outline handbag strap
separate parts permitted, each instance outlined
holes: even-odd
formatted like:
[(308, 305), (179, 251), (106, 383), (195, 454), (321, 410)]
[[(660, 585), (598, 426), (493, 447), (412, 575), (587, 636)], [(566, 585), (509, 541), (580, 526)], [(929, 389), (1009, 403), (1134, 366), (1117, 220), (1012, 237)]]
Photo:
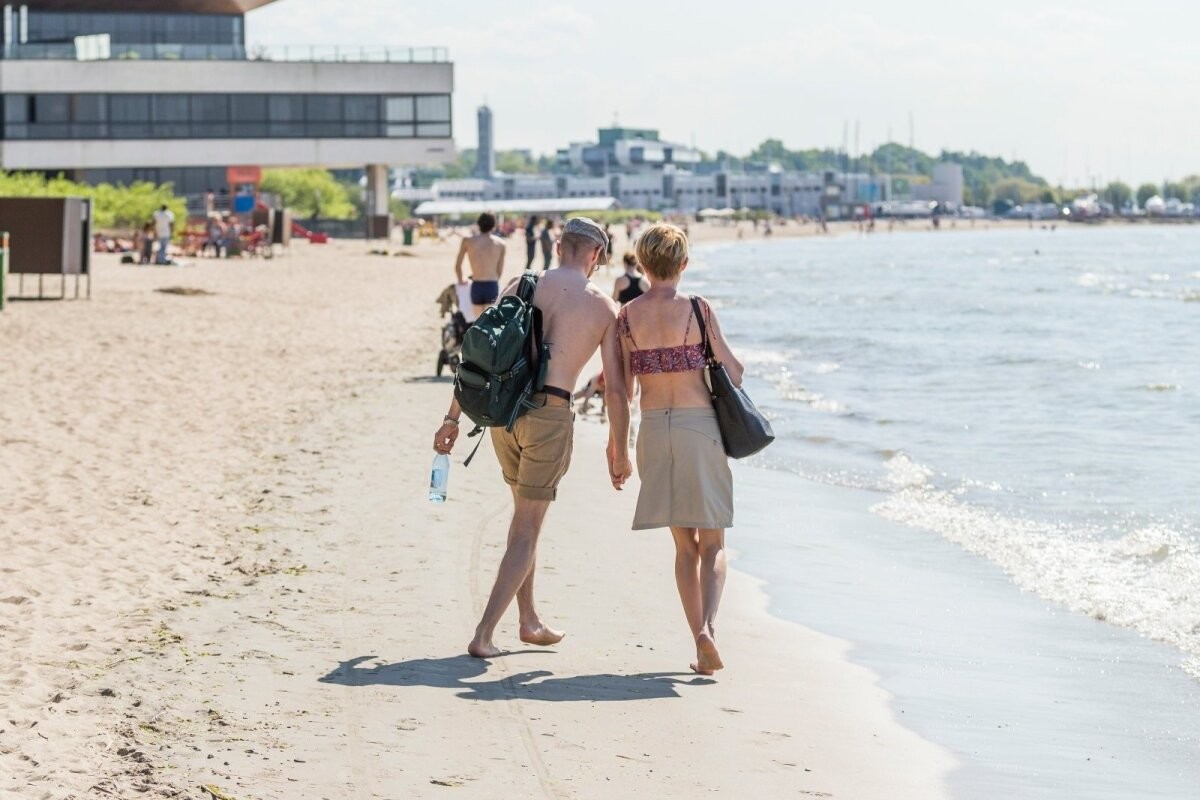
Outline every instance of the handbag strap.
[(715, 362), (715, 359), (702, 308), (697, 297), (693, 296), (690, 299), (702, 338), (705, 351), (706, 360), (711, 364)]

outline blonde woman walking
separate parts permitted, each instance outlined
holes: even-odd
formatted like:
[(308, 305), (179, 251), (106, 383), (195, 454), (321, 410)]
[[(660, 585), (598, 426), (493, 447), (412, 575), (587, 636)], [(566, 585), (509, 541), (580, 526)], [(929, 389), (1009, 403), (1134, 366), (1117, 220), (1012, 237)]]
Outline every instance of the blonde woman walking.
[[(701, 329), (706, 327), (716, 359), (723, 362), (734, 384), (741, 385), (743, 368), (726, 343), (716, 315), (706, 301), (679, 293), (679, 285), (689, 260), (686, 234), (670, 224), (656, 224), (645, 230), (637, 241), (636, 255), (651, 288), (622, 308), (617, 321), (631, 402), (635, 378), (640, 385), (642, 422), (635, 449), (641, 485), (632, 529), (670, 528), (676, 547), (675, 576), (686, 619), (695, 640), (696, 660), (690, 668), (706, 676), (724, 667), (716, 643), (715, 621), (727, 573), (723, 534), (733, 523), (732, 477), (705, 379), (706, 358)], [(614, 441), (608, 446), (613, 484), (619, 489), (628, 459), (628, 444)]]

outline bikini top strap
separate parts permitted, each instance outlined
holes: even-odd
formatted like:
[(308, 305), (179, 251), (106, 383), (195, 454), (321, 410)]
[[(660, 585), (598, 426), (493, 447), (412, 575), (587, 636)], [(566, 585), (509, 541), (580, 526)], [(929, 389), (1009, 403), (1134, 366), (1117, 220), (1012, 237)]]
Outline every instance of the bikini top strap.
[(683, 340), (683, 344), (686, 345), (688, 337), (690, 333), (690, 328), (693, 320), (696, 316), (696, 304), (693, 298), (692, 305), (692, 309), (689, 315), (685, 329), (685, 332)]
[(622, 306), (617, 315), (618, 329), (618, 334), (624, 334), (630, 341), (634, 350), (638, 349), (628, 320), (627, 311), (627, 306)]

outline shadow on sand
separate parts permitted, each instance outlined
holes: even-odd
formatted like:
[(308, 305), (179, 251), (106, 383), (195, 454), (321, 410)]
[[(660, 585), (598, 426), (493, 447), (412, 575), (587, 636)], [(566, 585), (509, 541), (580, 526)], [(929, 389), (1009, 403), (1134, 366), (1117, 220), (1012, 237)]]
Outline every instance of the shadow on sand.
[[(514, 699), (525, 699), (552, 702), (594, 702), (627, 701), (681, 697), (676, 690), (677, 685), (710, 685), (716, 681), (687, 673), (642, 673), (630, 675), (600, 674), (555, 678), (546, 670), (531, 671), (496, 680), (469, 680), (485, 676), (489, 662), (466, 655), (438, 659), (421, 659), (364, 667), (364, 663), (374, 660), (375, 656), (362, 656), (343, 662), (328, 674), (320, 678), (321, 682), (349, 686), (421, 686), (460, 690), (456, 696), (464, 699), (490, 701)], [(526, 652), (549, 653), (539, 650)]]

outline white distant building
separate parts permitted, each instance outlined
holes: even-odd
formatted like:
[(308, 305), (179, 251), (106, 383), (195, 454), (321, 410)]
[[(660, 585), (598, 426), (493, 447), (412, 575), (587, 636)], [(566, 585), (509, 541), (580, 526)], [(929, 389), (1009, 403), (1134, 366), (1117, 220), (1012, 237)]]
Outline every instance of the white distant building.
[(940, 162), (933, 167), (932, 174), (932, 181), (928, 184), (917, 184), (912, 187), (913, 195), (916, 200), (929, 201), (955, 207), (962, 205), (964, 196), (964, 182), (962, 165), (954, 162)]
[(557, 152), (558, 167), (580, 174), (588, 174), (598, 177), (614, 173), (646, 173), (661, 172), (667, 169), (687, 169), (701, 162), (700, 151), (682, 144), (660, 141), (658, 130), (618, 127), (599, 129), (597, 142), (576, 142)]
[(412, 202), (432, 200), (501, 201), (614, 197), (624, 207), (692, 213), (705, 208), (745, 208), (770, 211), (783, 216), (819, 216), (824, 208), (833, 217), (852, 216), (854, 205), (885, 202), (891, 199), (891, 185), (888, 176), (862, 174), (777, 172), (751, 173), (720, 172), (703, 175), (668, 170), (660, 173), (618, 174), (601, 177), (504, 175), (488, 180), (474, 178), (436, 181), (428, 190), (405, 189), (395, 194), (397, 198)]

